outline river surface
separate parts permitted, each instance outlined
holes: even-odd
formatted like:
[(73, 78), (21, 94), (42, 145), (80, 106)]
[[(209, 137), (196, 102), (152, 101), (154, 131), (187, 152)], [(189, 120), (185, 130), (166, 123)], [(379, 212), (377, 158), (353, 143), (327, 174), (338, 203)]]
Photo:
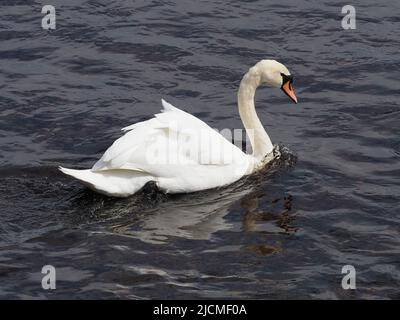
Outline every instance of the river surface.
[[(44, 1), (2, 0), (0, 4), (0, 299), (150, 299), (224, 298), (233, 299), (400, 299), (400, 87), (400, 2), (396, 0), (374, 1), (351, 1), (356, 10), (356, 29), (344, 30), (341, 25), (343, 2), (321, 1), (152, 1), (60, 0)], [(236, 105), (236, 94), (242, 75), (253, 65), (264, 57), (282, 61), (291, 71), (299, 104), (295, 105), (279, 90), (264, 88), (258, 90), (256, 102), (258, 113), (280, 155), (266, 170), (227, 187), (193, 194), (164, 195), (149, 185), (139, 194), (127, 199), (112, 199), (93, 193), (59, 172), (56, 167), (89, 168), (121, 133), (120, 128), (149, 118), (161, 109), (161, 98), (195, 115), (215, 128), (242, 128)], [(46, 4), (54, 5), (57, 13), (56, 30), (43, 30), (41, 7)], [(44, 290), (41, 286), (43, 265), (56, 267), (56, 290)], [(353, 265), (356, 272), (356, 290), (344, 290), (341, 285), (344, 265)]]

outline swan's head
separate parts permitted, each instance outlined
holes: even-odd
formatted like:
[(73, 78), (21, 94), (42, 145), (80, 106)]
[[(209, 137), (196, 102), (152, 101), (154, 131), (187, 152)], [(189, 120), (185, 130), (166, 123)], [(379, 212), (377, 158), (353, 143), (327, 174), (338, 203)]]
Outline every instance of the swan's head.
[(273, 87), (281, 88), (284, 93), (290, 97), (293, 102), (297, 103), (297, 98), (292, 87), (293, 77), (290, 73), (288, 69), (282, 64), (274, 60), (260, 60), (254, 67), (261, 78), (261, 83), (265, 83)]

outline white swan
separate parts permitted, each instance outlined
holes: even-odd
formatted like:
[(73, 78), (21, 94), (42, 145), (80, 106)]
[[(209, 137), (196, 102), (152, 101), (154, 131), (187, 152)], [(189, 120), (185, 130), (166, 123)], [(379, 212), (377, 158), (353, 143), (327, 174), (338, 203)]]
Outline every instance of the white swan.
[(244, 176), (253, 173), (263, 166), (271, 159), (273, 146), (256, 113), (254, 99), (256, 88), (263, 83), (280, 88), (297, 104), (297, 99), (292, 88), (293, 79), (288, 70), (284, 65), (274, 60), (262, 60), (250, 69), (242, 79), (238, 93), (238, 104), (240, 116), (250, 140), (253, 151), (251, 155), (245, 153), (201, 120), (181, 110), (162, 100), (163, 110), (152, 119), (135, 124), (122, 129), (127, 132), (122, 137), (116, 140), (92, 169), (82, 170), (69, 169), (60, 167), (62, 172), (77, 179), (94, 191), (110, 196), (123, 197), (130, 196), (142, 188), (147, 182), (154, 181), (159, 189), (167, 193), (181, 193), (192, 192), (224, 186), (232, 183)]

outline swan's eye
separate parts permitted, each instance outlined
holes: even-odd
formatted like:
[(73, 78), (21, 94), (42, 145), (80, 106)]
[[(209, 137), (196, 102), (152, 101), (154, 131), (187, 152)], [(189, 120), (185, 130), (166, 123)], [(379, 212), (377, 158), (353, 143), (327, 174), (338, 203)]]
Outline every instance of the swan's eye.
[(291, 86), (291, 85), (293, 82), (293, 76), (291, 75), (287, 75), (283, 73), (281, 73), (282, 79), (282, 87), (285, 83), (289, 82), (290, 88)]
[(282, 80), (282, 84), (281, 88), (284, 92), (287, 95), (296, 103), (297, 103), (297, 99), (294, 93), (292, 86), (293, 81), (293, 77), (290, 75), (286, 75), (282, 73), (281, 72)]

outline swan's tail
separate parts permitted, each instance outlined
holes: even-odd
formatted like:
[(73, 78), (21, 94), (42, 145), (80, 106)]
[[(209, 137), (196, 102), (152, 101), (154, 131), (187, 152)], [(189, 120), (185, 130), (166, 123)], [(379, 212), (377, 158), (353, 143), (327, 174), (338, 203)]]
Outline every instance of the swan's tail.
[(97, 171), (93, 171), (89, 169), (81, 170), (71, 169), (59, 167), (59, 170), (65, 174), (70, 176), (78, 180), (86, 186), (94, 191), (110, 196), (122, 197), (126, 197), (135, 193), (142, 188), (145, 184), (154, 179), (145, 173), (132, 170), (117, 170)]
[(95, 185), (99, 183), (99, 175), (93, 172), (89, 169), (85, 170), (79, 170), (64, 168), (60, 166), (59, 170), (65, 174), (70, 176), (80, 181), (85, 184), (89, 187), (94, 187)]

